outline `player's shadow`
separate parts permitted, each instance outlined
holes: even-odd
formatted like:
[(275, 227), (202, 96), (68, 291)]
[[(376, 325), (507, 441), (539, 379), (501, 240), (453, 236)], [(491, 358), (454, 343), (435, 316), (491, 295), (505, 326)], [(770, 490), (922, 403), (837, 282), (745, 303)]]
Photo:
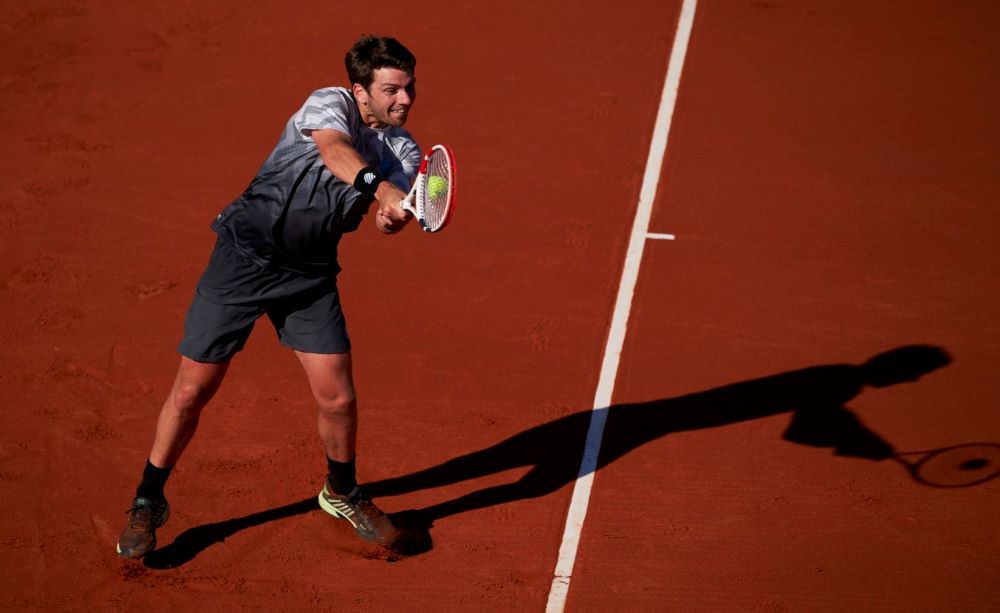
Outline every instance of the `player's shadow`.
[[(551, 494), (579, 477), (589, 424), (594, 417), (607, 419), (599, 455), (593, 470), (598, 470), (644, 444), (675, 432), (717, 427), (790, 412), (792, 421), (783, 435), (786, 441), (812, 446), (830, 447), (836, 455), (882, 460), (896, 456), (893, 446), (868, 428), (845, 405), (866, 387), (880, 388), (913, 381), (950, 363), (950, 358), (941, 348), (912, 344), (883, 353), (859, 365), (843, 364), (823, 365), (783, 373), (677, 397), (577, 412), (518, 433), (492, 446), (413, 473), (366, 484), (366, 491), (374, 498), (400, 495), (476, 479), (518, 468), (530, 469), (515, 482), (488, 487), (427, 507), (391, 515), (404, 532), (403, 554), (421, 553), (431, 548), (430, 528), (435, 520), (472, 510)], [(147, 556), (145, 564), (156, 569), (184, 564), (206, 548), (248, 527), (318, 509), (313, 497), (292, 504), (243, 517), (188, 529), (166, 547)]]
[[(718, 427), (789, 412), (792, 417), (783, 439), (808, 446), (830, 447), (836, 455), (881, 460), (895, 457), (895, 447), (867, 427), (845, 405), (866, 387), (880, 388), (913, 381), (950, 363), (950, 358), (941, 348), (912, 344), (877, 355), (861, 365), (839, 364), (811, 367), (677, 397), (638, 403), (616, 405), (596, 412), (606, 411), (606, 427), (594, 471), (598, 470), (644, 444), (672, 433)], [(515, 482), (487, 487), (405, 515), (416, 526), (430, 527), (434, 520), (469, 511), (553, 493), (580, 476), (581, 460), (594, 411), (581, 411), (521, 432), (493, 446), (455, 458), (444, 463), (403, 476), (366, 484), (366, 490), (374, 497), (394, 496), (457, 483), (520, 468), (530, 469)]]

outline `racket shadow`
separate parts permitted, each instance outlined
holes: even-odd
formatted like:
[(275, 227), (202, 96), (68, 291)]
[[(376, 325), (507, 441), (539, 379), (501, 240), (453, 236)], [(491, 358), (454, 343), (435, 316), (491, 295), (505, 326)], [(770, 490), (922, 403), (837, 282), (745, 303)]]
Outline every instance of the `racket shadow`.
[[(622, 404), (595, 411), (606, 411), (607, 422), (596, 471), (645, 444), (675, 432), (713, 428), (786, 413), (792, 416), (783, 440), (798, 444), (830, 448), (838, 455), (879, 461), (896, 457), (895, 447), (869, 428), (844, 405), (868, 387), (884, 387), (911, 382), (950, 363), (948, 353), (935, 346), (908, 345), (878, 355), (860, 365), (842, 364), (822, 365), (741, 382), (683, 396), (640, 403)], [(374, 497), (395, 496), (472, 480), (513, 469), (530, 469), (515, 482), (484, 488), (432, 506), (407, 512), (409, 517), (420, 517), (428, 529), (437, 519), (492, 506), (551, 494), (578, 478), (588, 426), (594, 412), (586, 409), (518, 433), (497, 444), (403, 476), (366, 484), (366, 490)]]

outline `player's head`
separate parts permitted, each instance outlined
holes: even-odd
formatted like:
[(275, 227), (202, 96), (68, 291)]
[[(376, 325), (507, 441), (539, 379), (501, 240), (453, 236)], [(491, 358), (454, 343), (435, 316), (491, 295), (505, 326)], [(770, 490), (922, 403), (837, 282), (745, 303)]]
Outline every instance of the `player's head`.
[(393, 68), (404, 71), (412, 76), (415, 70), (416, 60), (415, 56), (395, 38), (366, 35), (358, 39), (347, 53), (345, 59), (345, 64), (350, 84), (360, 84), (364, 89), (368, 90), (373, 82), (375, 69), (384, 68)]
[(888, 351), (875, 356), (864, 363), (861, 368), (866, 383), (874, 387), (884, 387), (896, 384), (916, 381), (922, 376), (947, 365), (951, 362), (950, 356), (939, 347), (924, 345), (909, 345)]
[(403, 126), (416, 96), (414, 69), (417, 61), (412, 53), (396, 39), (387, 37), (363, 36), (355, 42), (346, 55), (345, 64), (352, 89), (364, 122), (371, 127)]

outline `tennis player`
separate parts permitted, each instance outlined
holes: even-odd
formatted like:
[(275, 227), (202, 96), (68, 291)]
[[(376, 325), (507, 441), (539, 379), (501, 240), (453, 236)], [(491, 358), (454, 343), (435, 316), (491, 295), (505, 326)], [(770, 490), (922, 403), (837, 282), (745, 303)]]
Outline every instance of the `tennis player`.
[(419, 146), (404, 128), (415, 100), (415, 56), (394, 38), (366, 36), (356, 41), (345, 57), (350, 88), (332, 87), (314, 91), (287, 123), (280, 140), (243, 194), (220, 213), (212, 226), (218, 239), (188, 312), (179, 349), (181, 365), (157, 420), (153, 444), (116, 549), (124, 558), (140, 558), (156, 548), (155, 531), (168, 520), (170, 508), (163, 490), (168, 476), (194, 434), (203, 409), (219, 388), (234, 355), (242, 349), (257, 319), (266, 313), (277, 332), (281, 343), (296, 353), (318, 407), (318, 432), (326, 454), (328, 474), (319, 497), (320, 506), (333, 516), (347, 520), (364, 539), (390, 548), (399, 534), (387, 516), (373, 504), (357, 484), (355, 450), (357, 407), (352, 377), (350, 343), (336, 285), (338, 244), (343, 234), (356, 230), (367, 211), (375, 204), (375, 225), (380, 231), (391, 235), (406, 227), (412, 216), (399, 206), (417, 173), (421, 158)]

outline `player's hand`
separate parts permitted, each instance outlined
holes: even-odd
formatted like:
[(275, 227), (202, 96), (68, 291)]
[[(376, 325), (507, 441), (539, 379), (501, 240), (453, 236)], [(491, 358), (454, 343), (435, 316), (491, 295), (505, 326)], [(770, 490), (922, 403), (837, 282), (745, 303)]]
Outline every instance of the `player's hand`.
[(379, 230), (388, 234), (396, 233), (406, 226), (413, 217), (411, 213), (401, 208), (400, 203), (407, 195), (387, 181), (380, 184), (376, 194), (378, 206), (378, 210), (376, 214), (376, 225)]

